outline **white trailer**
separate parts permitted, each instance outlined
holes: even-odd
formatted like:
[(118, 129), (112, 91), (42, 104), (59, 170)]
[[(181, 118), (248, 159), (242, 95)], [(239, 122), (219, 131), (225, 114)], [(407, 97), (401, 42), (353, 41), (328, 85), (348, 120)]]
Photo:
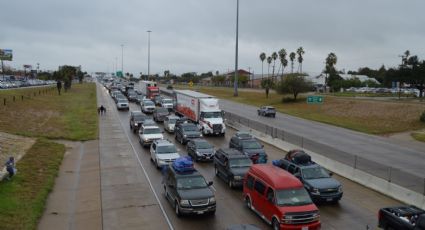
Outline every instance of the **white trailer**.
[(176, 113), (180, 115), (184, 116), (196, 123), (204, 135), (210, 134), (217, 135), (224, 135), (226, 130), (225, 123), (224, 125), (223, 111), (219, 107), (219, 103), (218, 99), (210, 95), (205, 94), (197, 92), (190, 90), (174, 90), (175, 97), (176, 103)]

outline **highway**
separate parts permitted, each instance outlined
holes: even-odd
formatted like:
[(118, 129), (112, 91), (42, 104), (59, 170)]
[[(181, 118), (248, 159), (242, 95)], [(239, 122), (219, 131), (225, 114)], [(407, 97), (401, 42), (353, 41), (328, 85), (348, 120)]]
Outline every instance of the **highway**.
[[(242, 198), (242, 193), (240, 189), (231, 189), (222, 180), (215, 177), (212, 163), (196, 163), (195, 167), (201, 172), (208, 181), (214, 181), (213, 186), (217, 200), (217, 211), (215, 216), (201, 216), (197, 217), (191, 216), (179, 218), (176, 216), (172, 207), (165, 198), (163, 193), (162, 178), (161, 172), (150, 162), (149, 149), (142, 148), (138, 142), (137, 136), (130, 131), (129, 124), (129, 112), (125, 111), (117, 111), (114, 103), (105, 88), (98, 84), (99, 96), (98, 100), (103, 101), (108, 109), (108, 116), (115, 116), (118, 124), (117, 128), (123, 129), (126, 134), (126, 141), (134, 146), (134, 150), (144, 167), (147, 176), (150, 180), (164, 210), (164, 215), (168, 218), (173, 229), (224, 229), (230, 225), (239, 224), (253, 224), (262, 229), (272, 229), (251, 211), (245, 207)], [(376, 229), (377, 221), (377, 212), (381, 207), (401, 204), (397, 201), (389, 198), (344, 178), (334, 175), (343, 184), (344, 190), (344, 195), (339, 204), (333, 205), (319, 205), (321, 216), (322, 228), (331, 230), (344, 229), (365, 229), (367, 225), (372, 229)], [(205, 138), (217, 148), (223, 147), (227, 147), (231, 136), (236, 131), (229, 129), (224, 137), (207, 137)], [(264, 143), (265, 149), (269, 157), (269, 161), (283, 157), (285, 153), (281, 150)], [(174, 135), (165, 133), (166, 138), (174, 142), (182, 155), (186, 155), (186, 150), (184, 146), (174, 141)], [(140, 110), (140, 106), (130, 102), (130, 110)], [(163, 221), (164, 218), (157, 217), (154, 221)], [(225, 109), (228, 109), (229, 103), (223, 103)], [(242, 114), (247, 114), (246, 110)], [(158, 125), (163, 128), (162, 124)]]

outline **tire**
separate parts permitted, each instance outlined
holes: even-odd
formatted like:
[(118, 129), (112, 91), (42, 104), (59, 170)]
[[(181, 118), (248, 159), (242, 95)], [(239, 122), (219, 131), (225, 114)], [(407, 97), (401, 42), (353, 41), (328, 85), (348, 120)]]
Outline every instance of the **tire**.
[(280, 230), (280, 223), (275, 219), (277, 218), (273, 218), (272, 223), (272, 228), (275, 230)]
[(252, 205), (251, 201), (249, 197), (246, 197), (245, 200), (246, 207), (249, 209), (252, 209)]
[(180, 217), (181, 215), (179, 207), (177, 202), (175, 202), (175, 212), (177, 217)]

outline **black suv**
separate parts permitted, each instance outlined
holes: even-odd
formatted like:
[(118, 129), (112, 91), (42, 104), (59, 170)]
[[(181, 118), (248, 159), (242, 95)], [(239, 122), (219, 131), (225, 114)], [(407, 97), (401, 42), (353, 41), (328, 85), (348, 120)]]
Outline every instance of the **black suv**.
[(254, 164), (257, 163), (267, 163), (267, 161), (268, 157), (263, 148), (263, 145), (258, 142), (255, 138), (248, 133), (246, 132), (236, 132), (232, 138), (231, 139), (229, 144), (229, 148), (234, 148), (240, 151), (246, 155), (252, 160)]
[(212, 145), (207, 141), (205, 139), (197, 138), (198, 139), (193, 139), (188, 142), (187, 145), (187, 154), (193, 158), (195, 162), (200, 160), (205, 161), (211, 161), (213, 160), (214, 152), (214, 146)]
[(168, 166), (165, 172), (164, 179), (164, 189), (166, 198), (173, 206), (177, 216), (181, 216), (183, 214), (214, 214), (216, 210), (216, 203), (215, 196), (210, 187), (213, 183), (209, 182), (207, 183), (204, 177), (199, 172), (194, 169), (193, 171), (181, 173), (176, 171), (172, 166)]
[(175, 126), (175, 135), (176, 133), (175, 139), (181, 143), (181, 144), (185, 144), (191, 139), (198, 138), (202, 137), (202, 135), (198, 128), (195, 124), (191, 123), (182, 123)]
[(252, 161), (245, 155), (239, 151), (235, 149), (220, 149), (215, 152), (214, 161), (215, 175), (220, 177), (225, 180), (228, 184), (230, 188), (238, 186), (242, 186), (244, 177), (247, 172), (252, 164)]
[(331, 177), (333, 173), (330, 173), (325, 169), (323, 167), (312, 161), (310, 156), (302, 150), (290, 150), (287, 154), (283, 159), (273, 161), (273, 165), (277, 166), (287, 171), (297, 177), (304, 185), (304, 186), (309, 193), (313, 201), (317, 203), (320, 202), (331, 202), (336, 203), (341, 199), (343, 194), (342, 187), (341, 183), (335, 179)]
[(143, 124), (144, 120), (149, 117), (145, 115), (140, 111), (131, 111), (130, 114), (130, 121), (129, 119), (130, 129), (134, 132), (132, 133), (136, 133), (139, 129), (140, 125)]

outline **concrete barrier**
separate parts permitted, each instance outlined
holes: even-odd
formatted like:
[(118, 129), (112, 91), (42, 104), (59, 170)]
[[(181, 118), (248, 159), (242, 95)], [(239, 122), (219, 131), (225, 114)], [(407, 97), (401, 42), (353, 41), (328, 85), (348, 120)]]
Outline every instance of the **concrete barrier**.
[[(381, 178), (377, 177), (345, 164), (339, 162), (316, 153), (309, 149), (303, 149), (311, 156), (314, 161), (331, 171), (348, 179), (358, 183), (364, 186), (386, 195), (399, 201), (425, 209), (425, 196), (421, 194), (402, 187)], [(301, 147), (292, 144), (270, 136), (256, 130), (254, 130), (235, 122), (227, 121), (227, 125), (238, 130), (248, 131), (262, 141), (285, 151), (288, 151), (292, 149), (300, 149)]]

